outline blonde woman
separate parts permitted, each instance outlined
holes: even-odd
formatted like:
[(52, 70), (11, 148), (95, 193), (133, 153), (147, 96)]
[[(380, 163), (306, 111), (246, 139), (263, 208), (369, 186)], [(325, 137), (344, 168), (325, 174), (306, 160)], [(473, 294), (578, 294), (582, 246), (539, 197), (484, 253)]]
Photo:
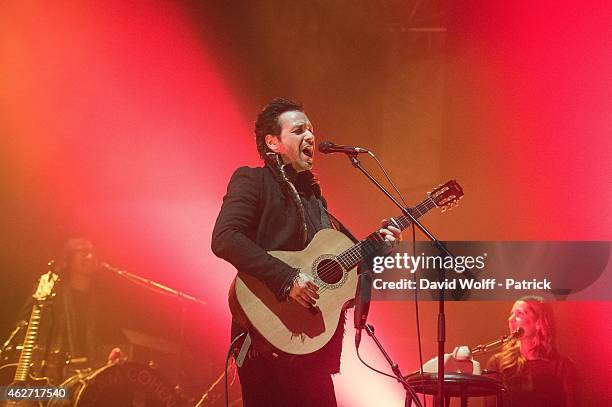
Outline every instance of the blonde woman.
[[(534, 296), (529, 296), (518, 299), (512, 307), (508, 321), (510, 332), (514, 332), (521, 327), (525, 331), (520, 338), (508, 342), (500, 353), (493, 355), (488, 364), (488, 369), (495, 372), (508, 388), (509, 392), (505, 398), (504, 406), (519, 407), (542, 407), (546, 406), (563, 407), (574, 407), (580, 405), (578, 380), (574, 364), (567, 358), (560, 355), (557, 351), (555, 345), (554, 320), (550, 306), (543, 302), (542, 298)], [(487, 406), (495, 405), (494, 400), (489, 400)]]

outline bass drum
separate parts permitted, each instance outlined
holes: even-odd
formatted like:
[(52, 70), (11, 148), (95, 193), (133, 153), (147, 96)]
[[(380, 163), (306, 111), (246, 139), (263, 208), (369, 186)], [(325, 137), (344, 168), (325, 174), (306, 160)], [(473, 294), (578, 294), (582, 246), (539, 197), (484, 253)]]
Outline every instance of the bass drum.
[(78, 374), (66, 380), (61, 386), (68, 389), (70, 400), (51, 399), (46, 407), (65, 407), (69, 406), (80, 407), (170, 407), (183, 406), (184, 402), (171, 385), (156, 371), (139, 363), (129, 362), (124, 362), (105, 366), (88, 374)]

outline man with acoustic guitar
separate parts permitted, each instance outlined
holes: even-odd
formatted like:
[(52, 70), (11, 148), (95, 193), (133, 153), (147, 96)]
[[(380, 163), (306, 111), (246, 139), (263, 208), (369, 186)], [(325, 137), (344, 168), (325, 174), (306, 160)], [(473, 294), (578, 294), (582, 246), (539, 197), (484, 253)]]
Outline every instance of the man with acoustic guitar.
[[(231, 179), (212, 235), (212, 251), (235, 266), (239, 273), (230, 293), (230, 305), (233, 313), (232, 338), (247, 330), (253, 342), (239, 371), (244, 406), (336, 406), (336, 401), (331, 374), (339, 373), (344, 321), (344, 307), (340, 306), (335, 315), (329, 318), (323, 312), (325, 298), (334, 296), (333, 289), (340, 287), (353, 267), (344, 267), (334, 260), (316, 260), (317, 274), (309, 274), (304, 267), (298, 267), (297, 253), (306, 252), (323, 239), (314, 238), (330, 229), (351, 235), (328, 211), (318, 182), (312, 172), (315, 144), (313, 127), (300, 104), (290, 100), (275, 98), (259, 113), (255, 126), (255, 138), (258, 151), (265, 165), (257, 168), (242, 167), (236, 170)], [(384, 225), (377, 235), (381, 241), (389, 246), (401, 238), (400, 228)], [(343, 288), (354, 298), (356, 283)], [(323, 338), (310, 347), (298, 348), (317, 338)], [(343, 237), (350, 245), (356, 239)], [(327, 248), (324, 243), (323, 253), (332, 253)], [(272, 332), (268, 335), (264, 334), (268, 326)], [(262, 311), (249, 310), (258, 306)]]

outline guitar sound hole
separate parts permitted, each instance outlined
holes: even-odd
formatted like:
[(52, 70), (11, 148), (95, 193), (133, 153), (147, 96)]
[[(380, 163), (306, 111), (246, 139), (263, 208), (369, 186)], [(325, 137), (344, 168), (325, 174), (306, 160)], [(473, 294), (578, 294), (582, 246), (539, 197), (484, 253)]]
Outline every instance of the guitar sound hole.
[(343, 276), (343, 272), (342, 268), (338, 262), (334, 260), (329, 259), (325, 259), (318, 263), (317, 268), (317, 274), (319, 278), (323, 281), (328, 284), (335, 284), (341, 281)]

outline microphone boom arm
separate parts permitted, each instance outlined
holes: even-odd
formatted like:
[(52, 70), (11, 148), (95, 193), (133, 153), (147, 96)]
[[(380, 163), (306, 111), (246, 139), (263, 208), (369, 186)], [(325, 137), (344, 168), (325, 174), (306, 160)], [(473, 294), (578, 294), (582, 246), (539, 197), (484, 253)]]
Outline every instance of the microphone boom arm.
[(206, 302), (196, 297), (190, 295), (157, 282), (132, 273), (128, 271), (119, 269), (110, 265), (107, 263), (100, 263), (101, 267), (120, 276), (141, 284), (148, 288), (175, 296), (181, 299), (185, 299), (201, 305), (206, 305)]

